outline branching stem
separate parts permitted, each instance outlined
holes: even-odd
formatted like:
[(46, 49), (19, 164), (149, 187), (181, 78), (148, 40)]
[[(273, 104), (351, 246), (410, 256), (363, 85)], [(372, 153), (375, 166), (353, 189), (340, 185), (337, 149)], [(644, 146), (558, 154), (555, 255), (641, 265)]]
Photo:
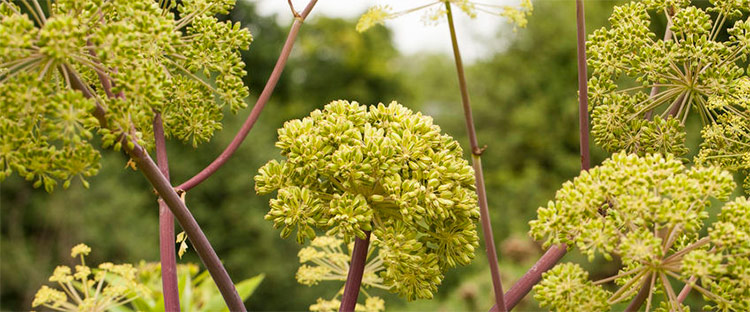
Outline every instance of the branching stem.
[(226, 148), (212, 163), (188, 180), (176, 188), (183, 191), (188, 191), (208, 178), (227, 162), (245, 139), (259, 117), (261, 112), (269, 100), (285, 66), (290, 54), (298, 33), (305, 19), (317, 2), (317, 0), (311, 0), (299, 17), (295, 18), (281, 53), (271, 74), (263, 90), (251, 112), (244, 123), (231, 142)]
[[(128, 142), (123, 142), (124, 149), (135, 162), (142, 173), (152, 185), (175, 216), (186, 233), (197, 253), (206, 267), (231, 311), (247, 311), (232, 281), (223, 265), (204, 234), (188, 209), (168, 180), (147, 152), (135, 140)], [(94, 98), (93, 94), (88, 87), (74, 72), (71, 68), (66, 65), (62, 67), (71, 73), (71, 87), (82, 92), (87, 98)], [(106, 128), (106, 118), (104, 109), (98, 104), (92, 113), (100, 122), (101, 127)], [(127, 136), (122, 136), (123, 140), (127, 140)], [(106, 84), (101, 85), (106, 88)]]

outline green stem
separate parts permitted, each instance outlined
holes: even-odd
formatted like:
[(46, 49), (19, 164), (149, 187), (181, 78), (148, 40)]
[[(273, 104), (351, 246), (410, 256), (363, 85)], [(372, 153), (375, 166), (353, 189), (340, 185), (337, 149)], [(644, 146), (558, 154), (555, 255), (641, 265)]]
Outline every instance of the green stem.
[(477, 140), (475, 127), (472, 114), (468, 90), (462, 60), (459, 49), (457, 39), (451, 7), (449, 1), (445, 1), (445, 5), (447, 13), (448, 22), (461, 95), (466, 125), (470, 142), (472, 154), (472, 165), (475, 173), (476, 187), (479, 202), (480, 214), (488, 263), (490, 267), (492, 281), (495, 301), (501, 312), (507, 311), (504, 296), (500, 274), (498, 261), (490, 219), (482, 168), (481, 161), (481, 155), (484, 149), (479, 147)]

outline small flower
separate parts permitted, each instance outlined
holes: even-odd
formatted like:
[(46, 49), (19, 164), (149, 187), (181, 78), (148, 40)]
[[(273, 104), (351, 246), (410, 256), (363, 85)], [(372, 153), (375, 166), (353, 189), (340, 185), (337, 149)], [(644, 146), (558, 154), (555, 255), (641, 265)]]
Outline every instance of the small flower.
[(318, 298), (316, 304), (314, 304), (309, 307), (310, 311), (325, 312), (333, 312), (338, 311), (341, 304), (340, 300), (335, 299), (329, 300), (325, 300), (321, 298)]
[(90, 253), (91, 249), (82, 243), (70, 249), (73, 258), (80, 256), (81, 265), (75, 265), (76, 272), (72, 276), (70, 267), (64, 266), (58, 266), (50, 278), (49, 282), (56, 282), (64, 291), (57, 290), (44, 285), (38, 291), (32, 303), (32, 307), (42, 306), (59, 311), (89, 311), (93, 312), (106, 311), (123, 304), (147, 293), (149, 290), (137, 282), (136, 268), (129, 264), (116, 265), (106, 262), (99, 265), (97, 269), (92, 270), (90, 267), (86, 266), (84, 257)]
[[(316, 237), (309, 246), (302, 249), (298, 254), (301, 265), (296, 274), (296, 278), (299, 283), (310, 286), (315, 285), (322, 281), (346, 281), (349, 269), (349, 263), (353, 247), (345, 243), (343, 239), (327, 235)], [(373, 287), (383, 289), (389, 289), (384, 285), (382, 277), (378, 276), (384, 269), (382, 260), (373, 245), (368, 252), (368, 258), (366, 262), (361, 285), (362, 289)], [(384, 310), (384, 301), (377, 297), (371, 297), (366, 292), (362, 291), (368, 299), (364, 306), (358, 304), (355, 310), (360, 311), (371, 311), (375, 312)], [(317, 303), (310, 306), (310, 311), (327, 311), (328, 305), (335, 301), (344, 293), (339, 290), (331, 300), (318, 299)], [(337, 304), (334, 310), (339, 309)], [(373, 234), (372, 239), (376, 239)]]
[(73, 280), (73, 276), (71, 275), (71, 271), (70, 267), (64, 266), (57, 266), (54, 271), (53, 275), (49, 278), (49, 281), (52, 282), (67, 283)]
[(63, 292), (49, 287), (44, 284), (35, 295), (32, 305), (33, 308), (43, 305), (48, 305), (53, 308), (57, 308), (67, 303), (67, 295)]
[(374, 6), (369, 8), (367, 12), (361, 16), (356, 26), (356, 30), (359, 32), (363, 32), (372, 27), (378, 24), (382, 24), (388, 19), (392, 18), (390, 11), (391, 10), (390, 6)]
[(539, 301), (542, 307), (546, 307), (553, 311), (604, 311), (609, 310), (608, 297), (612, 294), (588, 280), (588, 273), (583, 270), (580, 266), (570, 263), (563, 263), (558, 265), (543, 274), (543, 280), (533, 288), (535, 292), (534, 298)]

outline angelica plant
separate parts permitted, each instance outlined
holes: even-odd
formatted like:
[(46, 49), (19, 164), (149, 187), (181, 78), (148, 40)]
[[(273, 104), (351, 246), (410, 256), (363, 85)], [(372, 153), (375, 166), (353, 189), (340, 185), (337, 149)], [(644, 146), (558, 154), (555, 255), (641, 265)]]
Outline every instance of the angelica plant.
[(117, 150), (130, 141), (153, 147), (153, 122), (156, 114), (160, 114), (166, 125), (166, 135), (195, 145), (208, 140), (221, 126), (223, 107), (228, 106), (235, 112), (246, 105), (243, 100), (249, 94), (241, 79), (246, 73), (238, 50), (247, 48), (252, 39), (248, 30), (230, 22), (219, 22), (214, 14), (229, 12), (235, 1), (184, 1), (179, 4), (173, 1), (90, 1), (86, 2), (62, 0), (54, 2), (45, 13), (36, 1), (28, 7), (31, 15), (22, 13), (19, 6), (4, 0), (0, 6), (0, 109), (4, 112), (0, 118), (0, 151), (0, 180), (15, 172), (51, 192), (60, 179), (67, 188), (73, 178), (84, 178), (96, 174), (99, 167), (99, 153), (90, 142), (95, 132), (101, 134), (103, 147), (113, 146)]
[[(220, 128), (224, 106), (235, 112), (245, 106), (244, 98), (249, 94), (241, 79), (246, 75), (239, 51), (247, 48), (253, 37), (237, 23), (221, 22), (214, 15), (228, 13), (234, 5), (234, 0), (151, 1), (47, 1), (44, 7), (36, 0), (22, 2), (24, 9), (8, 1), (0, 2), (0, 109), (4, 112), (0, 119), (0, 181), (14, 172), (51, 192), (61, 180), (65, 188), (78, 176), (87, 187), (86, 177), (97, 174), (100, 155), (91, 142), (93, 134), (99, 132), (103, 148), (123, 149), (151, 183), (163, 200), (160, 231), (161, 251), (165, 265), (165, 309), (179, 310), (172, 241), (174, 216), (186, 232), (232, 310), (245, 310), (226, 271), (193, 217), (170, 183), (165, 146), (165, 135), (196, 145), (209, 139)], [(157, 154), (158, 168), (147, 152), (155, 145)]]
[[(698, 115), (704, 126), (711, 128), (718, 123), (723, 124), (734, 118), (747, 118), (749, 112), (736, 98), (747, 76), (742, 64), (750, 54), (750, 18), (746, 15), (750, 8), (750, 1), (744, 0), (727, 1), (711, 0), (711, 6), (704, 10), (691, 5), (690, 0), (646, 0), (632, 2), (615, 8), (610, 20), (611, 26), (599, 29), (590, 35), (588, 45), (589, 63), (593, 74), (589, 81), (590, 108), (592, 116), (592, 133), (597, 144), (611, 152), (623, 150), (642, 155), (649, 153), (672, 153), (679, 156), (686, 154), (684, 123), (692, 111)], [(704, 156), (725, 155), (715, 141), (716, 129), (703, 131), (706, 140), (715, 140), (702, 146)], [(668, 23), (663, 40), (650, 30), (651, 19), (663, 13)], [(728, 39), (722, 41), (720, 34), (728, 24)], [(749, 143), (746, 136), (740, 139), (741, 145)], [(727, 140), (734, 139), (729, 135), (724, 135)]]
[[(712, 197), (725, 202), (735, 187), (731, 174), (716, 167), (696, 166), (688, 169), (672, 155), (649, 154), (642, 157), (621, 152), (571, 181), (566, 182), (549, 204), (538, 209), (538, 218), (530, 222), (530, 235), (544, 242), (545, 247), (555, 244), (566, 244), (568, 248), (576, 248), (591, 261), (598, 255), (610, 260), (616, 255), (621, 259), (622, 267), (617, 275), (591, 282), (582, 268), (574, 264), (561, 264), (544, 274), (543, 281), (535, 287), (535, 298), (544, 306), (556, 311), (568, 311), (572, 307), (589, 311), (601, 311), (613, 304), (634, 298), (629, 310), (635, 310), (645, 301), (647, 311), (655, 307), (657, 293), (662, 297), (658, 310), (683, 310), (684, 295), (678, 296), (672, 285), (675, 280), (697, 291), (711, 304), (706, 309), (726, 311), (745, 311), (750, 309), (750, 262), (747, 258), (750, 248), (747, 240), (750, 228), (747, 218), (750, 213), (750, 202), (741, 197), (724, 205), (716, 222), (709, 226), (707, 235), (700, 234), (708, 215), (707, 208)], [(613, 282), (619, 287), (613, 292), (602, 288), (602, 284)]]
[(58, 266), (48, 280), (57, 284), (60, 290), (44, 285), (38, 290), (32, 303), (33, 309), (42, 306), (46, 308), (58, 311), (107, 311), (132, 301), (149, 293), (149, 289), (139, 282), (137, 276), (137, 269), (130, 264), (114, 264), (107, 262), (101, 264), (96, 268), (92, 268), (86, 265), (85, 258), (92, 250), (84, 244), (78, 244), (71, 249), (71, 257), (80, 259), (81, 264), (75, 266), (75, 273), (67, 266)]
[[(300, 250), (298, 254), (301, 265), (296, 274), (296, 278), (299, 283), (310, 286), (316, 285), (322, 281), (346, 281), (353, 249), (353, 243), (345, 244), (343, 240), (335, 236), (318, 236), (311, 241), (309, 246)], [(355, 311), (370, 312), (385, 311), (385, 301), (377, 296), (371, 296), (365, 288), (389, 289), (383, 283), (383, 279), (378, 275), (384, 268), (380, 255), (371, 248), (368, 252), (368, 259), (364, 269), (362, 283), (360, 287), (360, 292), (364, 293), (366, 297), (364, 304), (355, 305)], [(315, 304), (310, 306), (310, 311), (338, 311), (341, 303), (339, 298), (344, 292), (344, 286), (330, 299), (318, 298)]]
[(407, 299), (432, 298), (446, 271), (458, 265), (466, 265), (473, 259), (478, 240), (475, 223), (479, 217), (473, 171), (462, 156), (463, 150), (452, 137), (441, 133), (440, 128), (432, 123), (432, 118), (415, 113), (395, 102), (367, 107), (354, 102), (333, 101), (322, 110), (315, 110), (307, 117), (286, 122), (278, 132), (277, 146), (286, 160), (272, 160), (259, 169), (259, 174), (255, 176), (255, 189), (258, 194), (268, 194), (278, 189), (276, 197), (270, 200), (270, 210), (266, 216), (286, 239), (294, 233), (299, 244), (316, 237), (316, 229), (326, 230), (327, 235), (340, 235), (348, 242), (355, 238), (366, 239), (371, 230), (374, 235), (374, 245), (378, 247), (384, 270), (380, 274), (384, 285)]

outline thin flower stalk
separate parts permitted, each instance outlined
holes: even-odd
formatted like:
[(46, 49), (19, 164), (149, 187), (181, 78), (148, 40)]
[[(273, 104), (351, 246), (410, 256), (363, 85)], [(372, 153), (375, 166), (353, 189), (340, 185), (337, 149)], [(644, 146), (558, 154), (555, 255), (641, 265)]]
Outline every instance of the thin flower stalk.
[(470, 99), (455, 29), (450, 2), (445, 2), (446, 11), (454, 55), (454, 59), (457, 72), (467, 130), (469, 137), (472, 156), (472, 165), (475, 174), (476, 188), (479, 202), (480, 212), (480, 216), (487, 257), (490, 268), (495, 300), (497, 304), (501, 307), (500, 312), (506, 311), (505, 306), (505, 302), (498, 262), (498, 257), (493, 236), (488, 206), (481, 162), (481, 155), (484, 149), (479, 147), (470, 104)]
[(261, 94), (258, 98), (250, 114), (231, 142), (220, 155), (205, 168), (194, 176), (178, 186), (177, 189), (184, 191), (188, 191), (208, 178), (212, 175), (229, 160), (243, 142), (254, 125), (257, 121), (263, 109), (269, 100), (280, 78), (287, 61), (290, 55), (301, 26), (317, 2), (317, 0), (311, 0), (302, 12), (296, 16), (275, 66)]

